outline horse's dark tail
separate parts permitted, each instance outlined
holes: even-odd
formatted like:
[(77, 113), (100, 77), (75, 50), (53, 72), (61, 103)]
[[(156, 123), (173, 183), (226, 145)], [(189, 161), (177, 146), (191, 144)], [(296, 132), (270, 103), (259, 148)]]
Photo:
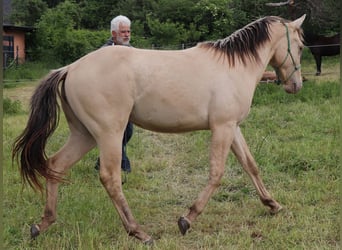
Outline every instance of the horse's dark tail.
[(48, 139), (56, 129), (59, 122), (59, 118), (60, 108), (58, 102), (58, 98), (60, 96), (59, 86), (60, 82), (64, 82), (67, 75), (67, 67), (64, 67), (49, 73), (41, 82), (35, 91), (31, 99), (30, 112), (29, 119), (25, 129), (19, 137), (14, 141), (12, 152), (12, 162), (16, 160), (20, 167), (21, 176), (24, 183), (28, 183), (34, 190), (38, 190), (42, 192), (43, 188), (40, 177), (44, 177), (47, 179), (52, 179), (57, 181), (61, 181), (61, 177), (55, 172), (48, 168), (47, 160), (48, 158), (45, 152), (45, 147)]

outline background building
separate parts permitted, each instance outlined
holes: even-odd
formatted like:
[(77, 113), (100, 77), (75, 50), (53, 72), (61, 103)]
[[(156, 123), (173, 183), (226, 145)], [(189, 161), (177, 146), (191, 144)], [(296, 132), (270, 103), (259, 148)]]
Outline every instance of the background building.
[(13, 25), (10, 20), (11, 10), (11, 0), (3, 0), (3, 67), (5, 68), (14, 63), (18, 64), (25, 62), (26, 54), (25, 37), (27, 33), (32, 31), (34, 29), (31, 27)]

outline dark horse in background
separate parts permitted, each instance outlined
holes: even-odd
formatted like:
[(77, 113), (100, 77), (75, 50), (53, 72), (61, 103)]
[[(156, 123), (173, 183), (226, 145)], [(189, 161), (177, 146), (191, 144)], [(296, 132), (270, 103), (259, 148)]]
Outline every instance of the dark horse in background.
[(340, 54), (340, 34), (336, 34), (336, 35), (330, 37), (326, 37), (321, 35), (309, 34), (305, 34), (305, 40), (306, 46), (308, 46), (315, 59), (316, 65), (316, 70), (317, 68), (316, 74), (317, 76), (321, 74), (321, 70), (322, 56), (332, 56)]

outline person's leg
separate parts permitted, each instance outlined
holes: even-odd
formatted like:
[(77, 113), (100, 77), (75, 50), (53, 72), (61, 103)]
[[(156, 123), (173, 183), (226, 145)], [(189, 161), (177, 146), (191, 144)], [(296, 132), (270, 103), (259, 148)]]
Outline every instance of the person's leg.
[(122, 149), (122, 156), (121, 169), (126, 172), (131, 172), (131, 167), (129, 158), (127, 157), (126, 150), (126, 146), (133, 134), (133, 124), (129, 122), (126, 127), (123, 138)]
[(124, 144), (122, 147), (122, 154), (121, 169), (126, 172), (131, 172), (131, 167), (129, 159), (126, 154), (126, 148)]
[(99, 156), (96, 161), (94, 169), (95, 168), (97, 170), (101, 169), (100, 168), (100, 161)]

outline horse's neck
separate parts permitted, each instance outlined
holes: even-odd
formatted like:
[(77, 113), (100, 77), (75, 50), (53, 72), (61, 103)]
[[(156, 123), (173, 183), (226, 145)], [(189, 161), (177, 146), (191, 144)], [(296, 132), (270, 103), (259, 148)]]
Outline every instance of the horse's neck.
[(304, 37), (305, 39), (306, 44), (309, 45), (313, 45), (319, 37), (320, 36), (310, 33), (305, 33)]
[[(284, 28), (283, 24), (278, 24), (281, 26), (278, 26), (272, 27), (271, 35), (271, 39), (262, 46), (259, 51), (259, 56), (261, 61), (259, 65), (261, 69), (261, 73), (260, 78), (260, 80), (262, 76), (268, 65), (270, 65), (274, 67), (279, 67), (280, 65), (275, 62), (270, 60), (274, 60), (274, 55), (277, 49), (277, 48), (281, 45), (279, 44), (284, 42), (283, 40), (285, 36), (286, 32), (285, 28)], [(286, 53), (284, 53), (285, 57)], [(283, 61), (283, 59), (280, 60)]]
[(260, 61), (258, 62), (255, 61), (248, 66), (248, 72), (255, 76), (255, 82), (258, 84), (262, 77), (266, 69), (269, 64), (272, 57), (274, 53), (274, 50), (272, 45), (270, 41), (268, 45), (268, 43), (263, 46), (263, 47), (259, 49), (259, 55)]

